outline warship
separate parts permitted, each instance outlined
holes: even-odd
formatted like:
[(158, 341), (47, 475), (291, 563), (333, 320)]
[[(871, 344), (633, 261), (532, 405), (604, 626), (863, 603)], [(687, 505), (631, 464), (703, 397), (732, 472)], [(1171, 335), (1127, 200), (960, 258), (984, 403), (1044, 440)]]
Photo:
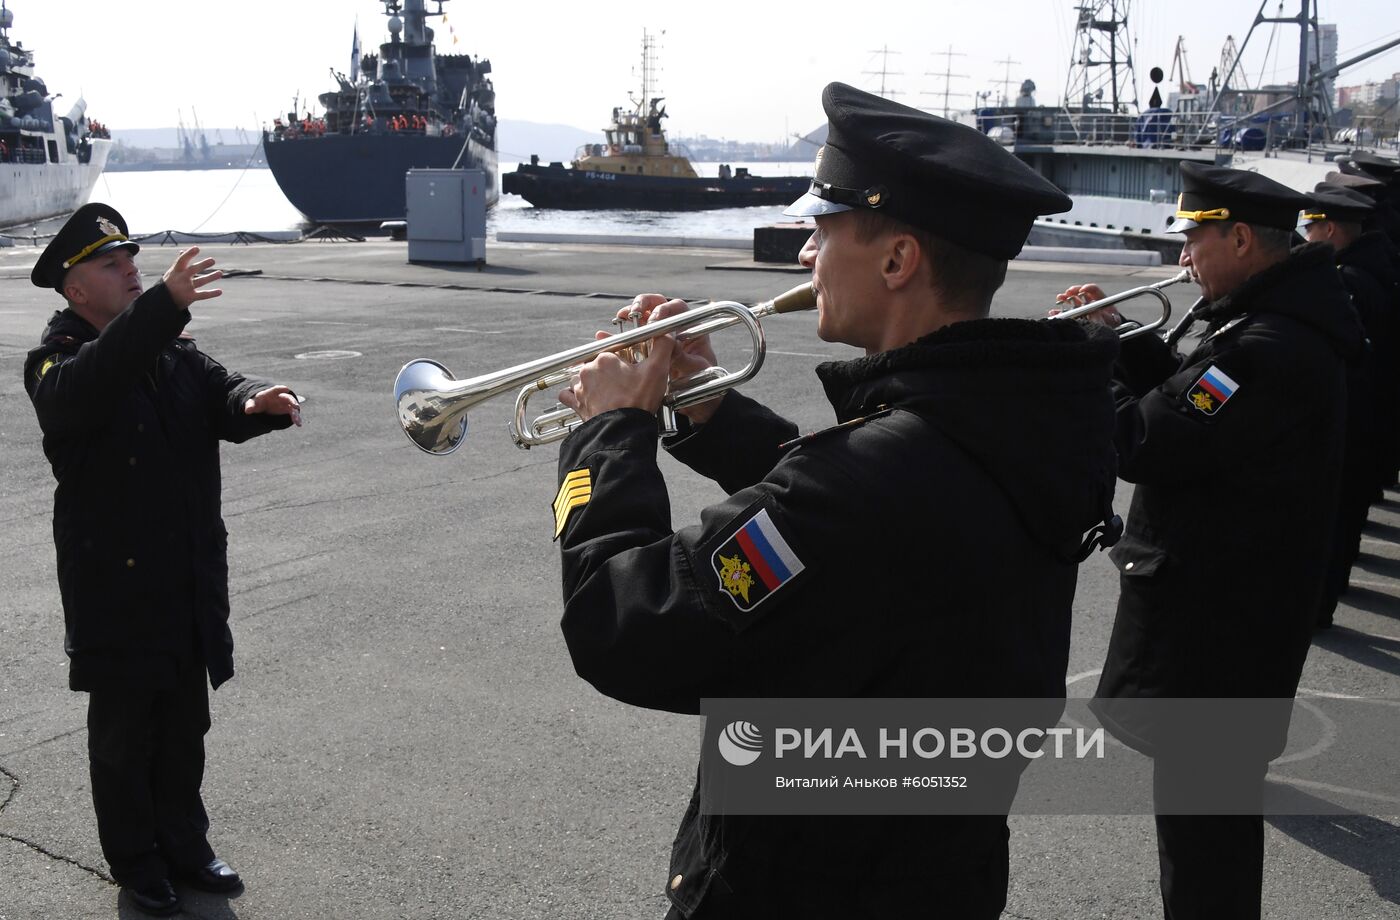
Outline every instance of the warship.
[(668, 140), (661, 120), (668, 116), (654, 87), (656, 68), (654, 38), (644, 31), (642, 45), (642, 93), (631, 108), (614, 107), (610, 124), (604, 130), (605, 143), (580, 146), (570, 167), (560, 162), (541, 165), (537, 155), (503, 176), (503, 192), (520, 196), (537, 208), (571, 209), (696, 210), (788, 204), (809, 190), (810, 177), (762, 177), (750, 175), (747, 169), (720, 165), (718, 178), (698, 177), (688, 157)]
[(0, 228), (17, 226), (69, 213), (85, 203), (105, 164), (112, 145), (105, 129), (86, 117), (86, 102), (80, 98), (64, 115), (55, 115), (54, 100), (43, 80), (35, 75), (34, 51), (9, 38), (14, 18), (5, 1), (0, 0), (0, 95)]
[[(1168, 234), (1182, 189), (1180, 167), (1183, 160), (1252, 170), (1305, 193), (1357, 151), (1354, 134), (1332, 129), (1331, 82), (1342, 70), (1400, 44), (1400, 39), (1385, 42), (1339, 64), (1329, 64), (1322, 52), (1316, 0), (1298, 0), (1298, 14), (1283, 19), (1263, 16), (1266, 0), (1239, 49), (1228, 38), (1221, 65), (1206, 84), (1190, 81), (1180, 40), (1165, 101), (1158, 86), (1144, 108), (1137, 101), (1128, 26), (1130, 0), (1087, 0), (1079, 5), (1071, 66), (1062, 105), (1036, 105), (1034, 81), (1024, 81), (1015, 104), (975, 109), (967, 119), (1073, 198), (1071, 211), (1037, 219), (1029, 242), (1039, 245), (1159, 251), (1167, 261), (1175, 261), (1183, 244), (1179, 234)], [(1300, 27), (1297, 80), (1291, 83), (1251, 88), (1239, 77), (1241, 54), (1258, 26), (1279, 22)], [(1153, 67), (1149, 76), (1154, 85), (1164, 82), (1163, 68)]]
[(489, 60), (435, 52), (429, 16), (443, 16), (443, 0), (429, 14), (423, 0), (383, 0), (389, 36), (376, 54), (359, 55), (357, 31), (350, 76), (332, 71), (339, 87), (318, 97), (325, 113), (319, 116), (291, 111), (262, 134), (266, 163), (289, 202), (311, 222), (363, 233), (406, 218), (405, 172), (418, 168), (484, 170), (487, 207), (498, 199), (495, 98)]

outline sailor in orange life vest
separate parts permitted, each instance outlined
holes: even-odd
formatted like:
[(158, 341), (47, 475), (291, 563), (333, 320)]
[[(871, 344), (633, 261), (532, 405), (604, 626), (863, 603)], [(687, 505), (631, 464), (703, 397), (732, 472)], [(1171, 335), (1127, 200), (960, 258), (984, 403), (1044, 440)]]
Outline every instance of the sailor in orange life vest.
[(206, 836), (210, 824), (200, 794), (204, 768), (204, 735), (209, 730), (208, 681), (216, 688), (233, 675), (225, 533), (221, 517), (219, 441), (238, 442), (301, 422), (299, 402), (290, 389), (228, 371), (182, 334), (194, 304), (220, 295), (213, 260), (186, 249), (157, 283), (145, 291), (125, 221), (114, 208), (93, 202), (76, 211), (41, 254), (30, 275), (34, 285), (59, 292), (68, 308), (54, 314), (22, 372), (55, 477), (54, 529), (71, 689), (90, 693), (87, 726), (93, 800), (102, 851), (126, 897), (143, 912), (162, 915), (180, 910), (171, 877), (205, 891), (230, 892), (243, 886), (239, 875), (215, 855)]
[[(1063, 697), (1078, 560), (1112, 538), (1113, 453), (1108, 385), (1117, 337), (1081, 324), (987, 318), (1010, 259), (1019, 252), (1037, 215), (1067, 210), (1070, 199), (980, 132), (835, 82), (822, 95), (831, 130), (810, 191), (787, 212), (814, 218), (816, 229), (801, 261), (812, 270), (821, 338), (857, 347), (864, 356), (820, 365), (816, 372), (835, 413), (834, 427), (800, 438), (794, 425), (736, 390), (684, 410), (680, 433), (663, 441), (668, 452), (730, 493), (692, 525), (673, 532), (666, 485), (656, 460), (658, 412), (670, 378), (712, 365), (709, 343), (656, 339), (648, 357), (633, 365), (607, 353), (588, 363), (561, 399), (586, 420), (562, 444), (553, 526), (563, 554), (564, 634), (577, 672), (607, 696), (643, 707), (695, 714), (703, 697)], [(701, 813), (697, 786), (677, 834), (664, 887), (673, 918), (912, 916), (936, 907), (950, 918), (996, 918), (1005, 906), (1008, 880), (1007, 816), (761, 817)], [(685, 303), (646, 293), (635, 306), (652, 319), (686, 310)], [(1001, 792), (1009, 809), (1023, 763)], [(1055, 400), (1027, 401), (1026, 392), (1054, 392)]]
[[(1171, 230), (1186, 235), (1179, 264), (1192, 270), (1205, 299), (1192, 315), (1206, 324), (1197, 345), (1184, 356), (1152, 334), (1125, 340), (1113, 383), (1119, 477), (1136, 484), (1124, 537), (1109, 555), (1120, 571), (1120, 601), (1094, 708), (1106, 727), (1125, 743), (1153, 758), (1162, 897), (1167, 918), (1260, 917), (1264, 827), (1260, 814), (1242, 814), (1260, 804), (1267, 763), (1283, 749), (1287, 733), (1287, 701), (1294, 696), (1312, 635), (1337, 508), (1347, 396), (1346, 367), (1361, 355), (1362, 333), (1335, 266), (1331, 246), (1312, 244), (1289, 250), (1304, 196), (1255, 173), (1187, 162), (1181, 166), (1185, 186)], [(1281, 724), (1244, 726), (1237, 750), (1204, 752), (1163, 733), (1132, 702), (1144, 698), (1237, 698), (1283, 699)], [(1202, 783), (1234, 791), (1235, 814), (1190, 814), (1191, 790)], [(1104, 296), (1097, 284), (1071, 286), (1061, 297), (1065, 302), (1091, 302)], [(1114, 326), (1121, 318), (1111, 306), (1087, 318)]]

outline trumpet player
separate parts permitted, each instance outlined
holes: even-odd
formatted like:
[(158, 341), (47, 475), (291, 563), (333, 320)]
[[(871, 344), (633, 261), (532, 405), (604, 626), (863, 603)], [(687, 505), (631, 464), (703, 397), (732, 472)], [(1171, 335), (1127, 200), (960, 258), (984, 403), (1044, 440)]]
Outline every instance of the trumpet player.
[[(1157, 698), (1292, 698), (1296, 692), (1322, 590), (1337, 502), (1347, 399), (1346, 366), (1361, 355), (1362, 334), (1327, 245), (1289, 246), (1305, 197), (1256, 173), (1186, 162), (1182, 166), (1184, 189), (1171, 230), (1186, 237), (1179, 263), (1193, 272), (1204, 298), (1194, 315), (1207, 323), (1199, 344), (1184, 357), (1152, 335), (1125, 342), (1113, 385), (1119, 477), (1136, 484), (1124, 537), (1109, 555), (1120, 572), (1120, 600), (1095, 704), (1102, 722), (1123, 742), (1153, 758), (1162, 899), (1169, 919), (1260, 916), (1264, 842), (1261, 799), (1267, 765), (1285, 746), (1288, 719), (1269, 725), (1229, 751), (1192, 749), (1146, 718), (1130, 701)], [(1190, 813), (1192, 783), (1231, 790), (1233, 814)], [(1097, 284), (1066, 289), (1063, 301), (1091, 302), (1104, 296)], [(1092, 317), (1113, 326), (1117, 315)]]
[[(562, 443), (554, 522), (563, 560), (563, 632), (578, 673), (609, 697), (643, 707), (695, 714), (705, 697), (1063, 697), (1077, 564), (1108, 532), (1115, 470), (1108, 384), (1118, 339), (1080, 324), (988, 318), (992, 299), (1037, 215), (1067, 210), (1069, 198), (975, 130), (834, 82), (822, 94), (831, 130), (810, 190), (787, 213), (814, 218), (816, 229), (801, 256), (816, 288), (819, 336), (861, 349), (861, 357), (820, 365), (816, 372), (835, 414), (833, 427), (800, 438), (794, 425), (736, 390), (688, 408), (665, 449), (730, 494), (687, 527), (673, 532), (665, 482), (656, 461), (658, 412), (670, 378), (714, 363), (708, 344), (659, 338), (639, 364), (606, 353), (587, 363), (560, 399), (585, 421)], [(905, 916), (998, 917), (1007, 901), (1009, 834), (1005, 816), (763, 817), (700, 813), (699, 782), (676, 836), (664, 888), (673, 918)], [(687, 305), (650, 293), (635, 304), (650, 319), (672, 315)]]
[(1375, 202), (1354, 189), (1318, 183), (1300, 219), (1300, 230), (1312, 242), (1329, 243), (1335, 250), (1338, 269), (1369, 344), (1363, 359), (1350, 369), (1346, 437), (1335, 539), (1317, 619), (1318, 628), (1329, 628), (1341, 594), (1347, 589), (1351, 567), (1359, 555), (1362, 529), (1367, 520), (1369, 505), (1394, 481), (1396, 433), (1397, 353), (1397, 299), (1395, 249), (1379, 230), (1362, 231), (1364, 226), (1375, 218)]

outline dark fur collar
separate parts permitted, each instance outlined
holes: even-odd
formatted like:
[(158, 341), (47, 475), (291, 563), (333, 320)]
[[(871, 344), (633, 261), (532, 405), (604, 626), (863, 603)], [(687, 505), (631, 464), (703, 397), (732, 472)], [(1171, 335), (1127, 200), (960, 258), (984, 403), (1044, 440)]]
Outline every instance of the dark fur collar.
[(847, 361), (825, 363), (818, 366), (817, 373), (826, 385), (848, 386), (892, 373), (916, 369), (1006, 366), (1025, 368), (1053, 368), (1112, 362), (1118, 353), (1118, 338), (1102, 327), (1076, 322), (1003, 318), (987, 318), (953, 323), (900, 348)]

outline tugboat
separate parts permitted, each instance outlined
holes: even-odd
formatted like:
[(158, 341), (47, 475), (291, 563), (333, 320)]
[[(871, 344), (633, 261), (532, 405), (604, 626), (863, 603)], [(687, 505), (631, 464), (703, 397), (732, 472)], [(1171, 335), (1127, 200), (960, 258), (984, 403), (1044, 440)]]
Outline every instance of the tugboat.
[(383, 0), (390, 39), (379, 46), (379, 53), (359, 57), (357, 37), (351, 77), (333, 72), (340, 87), (318, 96), (325, 115), (315, 118), (290, 112), (262, 134), (267, 165), (288, 200), (311, 222), (357, 232), (372, 231), (385, 222), (405, 220), (405, 172), (415, 168), (484, 169), (487, 207), (496, 204), (497, 167), (495, 98), (489, 60), (436, 53), (427, 17), (443, 15), (441, 0), (432, 14), (425, 9), (425, 0)]
[(52, 98), (43, 80), (34, 75), (34, 53), (17, 41), (12, 44), (8, 33), (13, 24), (13, 12), (0, 0), (0, 227), (21, 225), (68, 213), (85, 204), (106, 163), (112, 144), (104, 128), (86, 118), (86, 102), (80, 98), (65, 115), (55, 117)]
[(580, 146), (570, 168), (557, 161), (541, 167), (537, 155), (503, 176), (503, 192), (520, 196), (537, 208), (574, 209), (694, 210), (787, 204), (808, 191), (810, 177), (753, 177), (744, 167), (732, 171), (722, 164), (719, 178), (699, 178), (687, 156), (673, 151), (661, 122), (668, 115), (654, 91), (655, 53), (654, 39), (644, 31), (642, 58), (643, 89), (633, 109), (613, 108), (611, 124), (603, 129), (606, 143)]

